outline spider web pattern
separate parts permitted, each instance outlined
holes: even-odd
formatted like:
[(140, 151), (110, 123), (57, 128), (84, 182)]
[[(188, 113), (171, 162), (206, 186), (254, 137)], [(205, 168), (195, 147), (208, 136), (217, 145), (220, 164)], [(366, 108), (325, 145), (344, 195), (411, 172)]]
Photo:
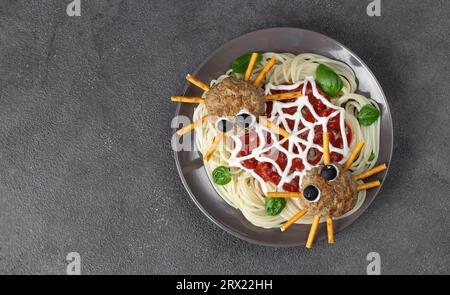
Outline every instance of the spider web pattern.
[[(276, 125), (283, 128), (292, 135), (287, 139), (282, 137), (264, 125), (257, 123), (251, 131), (250, 145), (251, 153), (240, 157), (239, 152), (243, 150), (246, 144), (242, 138), (237, 136), (232, 136), (235, 143), (234, 147), (231, 151), (231, 156), (228, 161), (230, 166), (238, 167), (250, 173), (254, 178), (258, 180), (264, 193), (268, 192), (267, 184), (261, 176), (256, 173), (254, 169), (248, 169), (243, 165), (244, 161), (254, 160), (271, 164), (281, 178), (277, 186), (278, 191), (283, 191), (283, 185), (288, 184), (298, 178), (298, 188), (301, 183), (301, 178), (304, 172), (323, 162), (323, 144), (313, 143), (318, 128), (324, 132), (328, 130), (327, 126), (330, 119), (339, 116), (340, 135), (343, 143), (342, 148), (336, 147), (330, 143), (330, 153), (336, 153), (342, 156), (341, 164), (349, 153), (348, 143), (345, 130), (345, 110), (333, 104), (319, 93), (314, 77), (307, 77), (304, 81), (289, 85), (277, 85), (267, 84), (265, 88), (266, 95), (271, 95), (273, 90), (291, 92), (303, 86), (302, 95), (293, 102), (287, 102), (277, 101), (273, 102), (272, 110), (267, 119)], [(329, 115), (323, 116), (318, 114), (306, 95), (308, 83), (311, 85), (312, 95), (323, 103), (329, 111)], [(276, 161), (281, 152), (287, 157), (287, 165), (283, 168)], [(316, 163), (310, 163), (308, 159), (312, 152), (321, 153), (320, 158)], [(302, 161), (304, 168), (300, 171), (292, 168), (295, 161)], [(313, 123), (305, 119), (304, 112), (312, 114)], [(290, 114), (285, 110), (296, 108), (295, 112)]]

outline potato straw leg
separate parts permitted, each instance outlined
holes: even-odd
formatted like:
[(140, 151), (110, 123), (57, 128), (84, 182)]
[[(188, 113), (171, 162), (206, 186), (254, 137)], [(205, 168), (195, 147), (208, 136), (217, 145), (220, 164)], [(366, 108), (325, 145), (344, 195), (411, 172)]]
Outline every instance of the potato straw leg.
[(267, 195), (267, 197), (272, 198), (301, 198), (302, 196), (302, 194), (298, 192), (269, 192)]
[(386, 164), (381, 164), (383, 165), (380, 165), (358, 175), (353, 178), (356, 180), (363, 180), (369, 177), (379, 173), (387, 169), (387, 168)]
[(258, 53), (252, 53), (247, 69), (245, 73), (244, 80), (247, 81), (250, 79), (252, 73), (256, 62), (258, 57)]
[(300, 211), (292, 217), (286, 222), (281, 225), (280, 228), (283, 233), (285, 231), (298, 220), (304, 216), (307, 212), (307, 210), (306, 208)]
[(200, 97), (193, 97), (175, 96), (171, 96), (171, 101), (174, 102), (188, 103), (199, 104), (204, 103), (204, 99)]
[(192, 130), (201, 125), (208, 119), (208, 117), (207, 115), (203, 117), (195, 122), (188, 125), (182, 128), (176, 132), (179, 136), (181, 136)]
[(335, 243), (334, 234), (334, 230), (333, 221), (332, 217), (327, 217), (327, 226), (328, 242), (329, 244), (333, 244)]
[(298, 91), (296, 92), (292, 92), (277, 94), (265, 96), (264, 98), (266, 102), (271, 101), (280, 101), (284, 100), (293, 99), (297, 98), (302, 97), (302, 93)]
[(264, 117), (260, 117), (259, 122), (263, 125), (267, 127), (283, 137), (288, 138), (290, 137), (290, 134), (284, 129), (278, 126), (277, 126), (270, 121), (268, 120)]
[(329, 165), (331, 161), (330, 158), (329, 140), (329, 133), (327, 132), (323, 132), (323, 149), (324, 165)]
[(320, 215), (316, 215), (314, 218), (314, 220), (309, 233), (308, 239), (306, 244), (306, 248), (312, 248), (317, 231), (319, 225), (320, 219)]
[(214, 137), (213, 141), (211, 145), (203, 157), (205, 161), (209, 161), (212, 156), (214, 153), (216, 149), (218, 143), (224, 138), (224, 134), (222, 133)]
[(191, 75), (189, 73), (186, 77), (186, 79), (194, 85), (200, 88), (205, 91), (209, 91), (210, 87), (205, 84)]
[(363, 184), (364, 185), (359, 185), (357, 188), (358, 192), (365, 190), (366, 190), (377, 187), (381, 185), (381, 183), (378, 179), (377, 181), (375, 181)]
[(355, 148), (350, 156), (346, 162), (344, 167), (346, 171), (347, 170), (348, 170), (355, 160), (357, 156), (360, 152), (362, 149), (364, 145), (364, 142), (362, 141), (360, 141)]
[(259, 87), (261, 82), (265, 77), (270, 70), (274, 65), (276, 61), (276, 59), (277, 58), (273, 57), (271, 59), (266, 65), (257, 77), (253, 83), (253, 84), (255, 87)]

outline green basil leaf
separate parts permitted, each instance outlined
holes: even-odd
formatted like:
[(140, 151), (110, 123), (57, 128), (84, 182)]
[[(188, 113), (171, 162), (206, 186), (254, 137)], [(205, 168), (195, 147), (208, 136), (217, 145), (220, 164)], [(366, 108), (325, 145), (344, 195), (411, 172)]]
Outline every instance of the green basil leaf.
[(265, 209), (268, 214), (272, 216), (276, 216), (276, 215), (280, 214), (285, 207), (287, 202), (286, 203), (286, 199), (280, 198), (270, 198), (266, 197), (265, 200)]
[(343, 82), (341, 78), (330, 68), (320, 63), (316, 70), (316, 76), (317, 82), (322, 90), (326, 93), (331, 97), (335, 97), (338, 96), (343, 87)]
[[(232, 69), (233, 73), (236, 73), (241, 74), (246, 72), (244, 71), (246, 71), (251, 58), (252, 53), (247, 53), (235, 59), (232, 64)], [(262, 53), (258, 53), (258, 56), (255, 66), (261, 62), (263, 58), (263, 57)]]
[(229, 168), (224, 166), (220, 166), (216, 168), (215, 168), (212, 173), (214, 183), (215, 183), (218, 185), (225, 185), (229, 183), (231, 181), (232, 177), (231, 173)]
[(372, 161), (375, 159), (375, 155), (374, 152), (371, 152), (371, 154), (368, 160), (369, 161), (371, 162)]
[(371, 104), (367, 104), (360, 110), (357, 117), (361, 125), (365, 126), (369, 126), (376, 122), (380, 115), (380, 111), (374, 106)]

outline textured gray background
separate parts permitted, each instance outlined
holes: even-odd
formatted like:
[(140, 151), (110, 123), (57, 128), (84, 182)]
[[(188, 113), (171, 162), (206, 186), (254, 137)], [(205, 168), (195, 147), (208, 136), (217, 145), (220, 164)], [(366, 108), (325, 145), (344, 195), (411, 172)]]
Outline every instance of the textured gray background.
[[(153, 273), (167, 274), (245, 273), (256, 274), (364, 274), (367, 263), (364, 257), (373, 250), (382, 254), (382, 273), (450, 273), (450, 217), (450, 166), (449, 143), (450, 83), (449, 26), (450, 4), (448, 0), (382, 1), (382, 17), (371, 18), (366, 15), (367, 0), (262, 1), (201, 1), (180, 1), (82, 0), (82, 17), (67, 17), (65, 10), (69, 1), (22, 1), (0, 0), (0, 274), (65, 274), (67, 252), (76, 251), (82, 255), (82, 272), (86, 274)], [(384, 88), (393, 113), (396, 145), (391, 173), (381, 194), (357, 222), (337, 236), (337, 244), (332, 247), (320, 242), (309, 252), (303, 248), (277, 249), (256, 246), (234, 238), (211, 223), (195, 206), (186, 193), (178, 176), (170, 147), (170, 123), (176, 106), (167, 100), (169, 96), (182, 92), (185, 74), (194, 70), (210, 52), (234, 37), (258, 29), (277, 26), (294, 26), (321, 32), (349, 46), (370, 66)]]

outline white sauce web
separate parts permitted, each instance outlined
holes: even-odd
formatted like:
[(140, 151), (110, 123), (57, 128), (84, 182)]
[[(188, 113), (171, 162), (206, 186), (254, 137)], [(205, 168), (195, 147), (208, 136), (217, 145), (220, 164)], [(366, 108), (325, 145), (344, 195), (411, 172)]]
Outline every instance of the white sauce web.
[[(242, 150), (243, 144), (240, 137), (236, 135), (231, 136), (235, 144), (234, 148), (230, 150), (231, 155), (228, 161), (229, 166), (234, 167), (238, 167), (250, 173), (260, 184), (264, 194), (267, 194), (268, 188), (266, 183), (254, 170), (245, 168), (242, 164), (243, 161), (255, 158), (259, 162), (266, 162), (272, 164), (275, 168), (281, 179), (277, 187), (278, 191), (283, 191), (283, 185), (292, 181), (295, 177), (299, 176), (299, 188), (301, 184), (302, 178), (306, 171), (314, 167), (307, 160), (308, 154), (310, 149), (316, 149), (323, 153), (323, 146), (314, 143), (315, 131), (315, 126), (321, 126), (326, 132), (328, 121), (339, 114), (340, 130), (343, 142), (343, 148), (334, 147), (330, 141), (330, 153), (334, 152), (343, 155), (343, 160), (339, 163), (343, 164), (349, 153), (349, 144), (347, 140), (345, 129), (345, 109), (333, 104), (320, 94), (314, 78), (309, 76), (302, 82), (298, 82), (291, 85), (274, 85), (270, 83), (265, 85), (265, 95), (271, 95), (273, 90), (279, 90), (292, 91), (303, 85), (302, 95), (306, 93), (308, 83), (312, 84), (311, 85), (313, 96), (318, 99), (329, 108), (335, 110), (328, 116), (322, 117), (317, 114), (308, 99), (306, 95), (299, 97), (294, 102), (286, 103), (274, 101), (272, 111), (268, 120), (277, 125), (282, 127), (291, 135), (289, 139), (284, 138), (281, 140), (278, 139), (278, 134), (265, 126), (260, 124), (255, 124), (254, 129), (259, 139), (259, 143), (248, 156), (238, 156), (238, 153)], [(285, 154), (287, 159), (287, 164), (284, 170), (276, 162), (276, 158), (269, 158), (264, 154), (274, 149)], [(295, 158), (301, 159), (305, 169), (301, 172), (297, 171), (291, 172), (292, 163)], [(316, 122), (312, 123), (303, 118), (302, 109), (307, 108), (315, 118)], [(283, 109), (297, 107), (296, 113), (292, 115), (283, 112)], [(287, 119), (295, 121), (293, 130), (288, 126)], [(266, 145), (266, 137), (270, 133), (272, 144)], [(300, 138), (300, 133), (309, 132), (306, 140)], [(287, 149), (282, 146), (286, 141), (289, 141)], [(323, 156), (322, 156), (318, 164), (323, 163)], [(294, 147), (298, 149), (298, 153), (293, 152)], [(300, 130), (300, 121), (304, 127)]]

